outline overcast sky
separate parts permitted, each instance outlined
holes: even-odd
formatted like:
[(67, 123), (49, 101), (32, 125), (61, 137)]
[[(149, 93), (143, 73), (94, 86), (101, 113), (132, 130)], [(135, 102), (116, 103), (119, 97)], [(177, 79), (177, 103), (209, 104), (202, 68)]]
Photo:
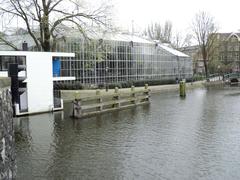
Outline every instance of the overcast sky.
[(174, 31), (183, 32), (189, 31), (191, 22), (196, 12), (202, 11), (206, 11), (212, 15), (217, 23), (219, 27), (221, 32), (236, 32), (240, 27), (240, 0), (112, 0), (114, 5), (114, 11), (116, 24), (130, 30), (134, 21), (134, 29), (142, 29), (152, 22), (158, 22), (163, 23), (167, 20), (170, 20), (173, 24)]
[(167, 20), (171, 21), (173, 25), (173, 33), (180, 32), (183, 34), (187, 34), (190, 30), (190, 25), (195, 14), (200, 11), (205, 11), (212, 15), (219, 27), (220, 32), (237, 32), (240, 28), (240, 0), (93, 0), (95, 1), (87, 0), (83, 0), (83, 1), (91, 3), (97, 6), (103, 2), (107, 2), (111, 1), (113, 7), (112, 11), (116, 26), (121, 27), (126, 30), (132, 31), (132, 23), (135, 31), (140, 31), (146, 28), (148, 24), (156, 22), (160, 22), (162, 24)]

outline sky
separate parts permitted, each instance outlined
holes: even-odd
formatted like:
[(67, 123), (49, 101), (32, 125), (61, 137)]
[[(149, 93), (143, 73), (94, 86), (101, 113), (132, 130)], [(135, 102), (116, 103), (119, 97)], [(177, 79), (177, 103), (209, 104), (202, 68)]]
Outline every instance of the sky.
[(204, 11), (208, 12), (212, 16), (213, 16), (219, 28), (219, 32), (237, 32), (240, 28), (240, 15), (239, 11), (240, 5), (240, 0), (112, 0), (114, 7), (114, 20), (117, 26), (119, 26), (124, 29), (132, 30), (132, 23), (135, 31), (142, 30), (149, 24), (155, 22), (159, 22), (162, 24), (167, 20), (171, 21), (173, 25), (173, 31), (183, 33), (190, 32), (190, 26), (195, 14), (200, 11)]
[(195, 14), (200, 11), (205, 11), (215, 18), (217, 24), (220, 32), (238, 32), (240, 28), (240, 0), (93, 0), (81, 0), (87, 2), (96, 6), (97, 7), (104, 2), (108, 3), (110, 2), (113, 6), (111, 11), (113, 16), (115, 26), (119, 27), (123, 30), (128, 30), (131, 32), (133, 26), (135, 32), (142, 32), (149, 24), (157, 22), (162, 24), (166, 21), (171, 21), (173, 25), (173, 33), (187, 34), (192, 32), (190, 26)]

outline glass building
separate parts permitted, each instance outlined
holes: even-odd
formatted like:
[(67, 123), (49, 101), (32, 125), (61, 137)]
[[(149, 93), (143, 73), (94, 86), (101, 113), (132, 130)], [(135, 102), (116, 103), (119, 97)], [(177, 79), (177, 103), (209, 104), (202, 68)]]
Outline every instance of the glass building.
[[(98, 34), (90, 33), (89, 38), (85, 38), (78, 32), (74, 30), (65, 34), (63, 39), (62, 37), (60, 41), (58, 41), (56, 51), (61, 52), (71, 52), (75, 53), (75, 58), (60, 59), (61, 63), (61, 76), (75, 76), (77, 81), (81, 82), (83, 84), (95, 84), (93, 85), (108, 83), (115, 83), (128, 81), (151, 80), (167, 80), (186, 79), (190, 79), (193, 73), (192, 66), (192, 60), (189, 56), (171, 48), (166, 45), (157, 43), (137, 36), (117, 33), (106, 33)], [(28, 34), (23, 36), (15, 37), (13, 42), (19, 42), (18, 46), (21, 47), (20, 42), (27, 42), (30, 49), (34, 50), (34, 43)], [(3, 59), (1, 65), (3, 67)]]
[(156, 43), (136, 36), (120, 34), (111, 35), (100, 39), (95, 37), (90, 40), (87, 40), (83, 38), (70, 37), (66, 37), (65, 41), (57, 43), (57, 51), (64, 52), (74, 52), (76, 56), (74, 59), (61, 59), (61, 70), (62, 76), (75, 76), (77, 80), (84, 84), (90, 84), (113, 83), (128, 81), (149, 80), (167, 80), (186, 79), (190, 79), (193, 73), (192, 68), (192, 61), (190, 57), (165, 45)]

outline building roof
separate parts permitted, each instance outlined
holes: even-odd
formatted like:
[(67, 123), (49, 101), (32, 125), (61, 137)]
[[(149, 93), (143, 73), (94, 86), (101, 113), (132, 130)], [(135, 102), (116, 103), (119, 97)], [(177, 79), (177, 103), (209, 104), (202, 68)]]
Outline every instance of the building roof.
[(199, 45), (193, 45), (191, 46), (187, 46), (180, 48), (181, 53), (182, 52), (189, 51), (197, 51), (199, 49)]
[[(93, 32), (88, 32), (87, 36), (92, 39), (100, 39), (114, 41), (118, 41), (131, 42), (147, 44), (151, 44), (155, 45), (156, 43), (155, 41), (146, 39), (147, 38), (140, 37), (135, 35), (125, 34), (118, 32), (100, 32), (97, 31)], [(12, 43), (18, 48), (21, 49), (22, 44), (24, 41), (27, 42), (29, 47), (31, 47), (35, 46), (35, 44), (33, 40), (29, 34), (24, 34), (20, 35), (15, 35), (7, 36), (8, 40)], [(158, 46), (171, 54), (177, 56), (185, 57), (189, 57), (189, 56), (185, 54), (166, 45), (158, 43)], [(67, 38), (82, 38), (83, 36), (80, 32), (74, 29), (69, 31), (62, 34)], [(8, 48), (10, 47), (3, 44), (5, 43), (0, 43), (0, 49), (1, 51), (6, 50), (11, 50), (11, 48)]]
[(229, 33), (216, 33), (218, 36), (219, 34), (218, 38), (224, 40), (229, 40), (230, 37), (235, 36), (239, 39), (237, 40), (240, 41), (240, 33), (238, 32), (233, 32)]
[(189, 57), (189, 56), (179, 51), (169, 47), (162, 44), (158, 44), (158, 46), (172, 54), (176, 56), (183, 57)]
[(132, 41), (133, 42), (140, 43), (155, 44), (155, 42), (153, 41), (148, 40), (138, 36), (126, 34), (111, 34), (110, 36), (106, 37), (106, 40), (124, 41), (128, 42)]
[[(96, 30), (86, 31), (87, 38), (88, 37), (91, 39), (99, 39), (117, 41), (122, 41), (129, 42), (131, 41), (136, 43), (140, 43), (155, 44), (155, 42), (151, 40), (138, 36), (133, 34), (133, 35), (127, 33), (123, 33), (118, 31), (104, 31)], [(83, 38), (83, 36), (78, 30), (74, 29), (71, 30), (67, 32), (65, 32), (63, 36), (68, 37), (74, 38), (78, 37)]]

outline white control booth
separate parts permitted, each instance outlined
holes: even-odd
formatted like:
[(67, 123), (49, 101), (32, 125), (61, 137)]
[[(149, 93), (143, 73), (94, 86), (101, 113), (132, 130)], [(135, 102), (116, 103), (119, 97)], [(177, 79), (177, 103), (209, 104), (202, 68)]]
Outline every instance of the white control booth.
[[(75, 77), (53, 77), (53, 58), (57, 57), (58, 58), (70, 58), (76, 55), (73, 53), (46, 52), (17, 51), (0, 51), (0, 57), (3, 56), (24, 57), (26, 61), (26, 66), (25, 70), (18, 73), (18, 77), (22, 77), (26, 79), (22, 82), (27, 84), (24, 93), (20, 94), (20, 99), (21, 109), (18, 104), (14, 104), (15, 109), (15, 113), (17, 116), (20, 115), (46, 112), (63, 109), (63, 104), (61, 99), (61, 107), (54, 108), (53, 82), (56, 81), (75, 80)], [(0, 76), (8, 76), (8, 72), (0, 71)], [(25, 108), (25, 111), (20, 110)]]

